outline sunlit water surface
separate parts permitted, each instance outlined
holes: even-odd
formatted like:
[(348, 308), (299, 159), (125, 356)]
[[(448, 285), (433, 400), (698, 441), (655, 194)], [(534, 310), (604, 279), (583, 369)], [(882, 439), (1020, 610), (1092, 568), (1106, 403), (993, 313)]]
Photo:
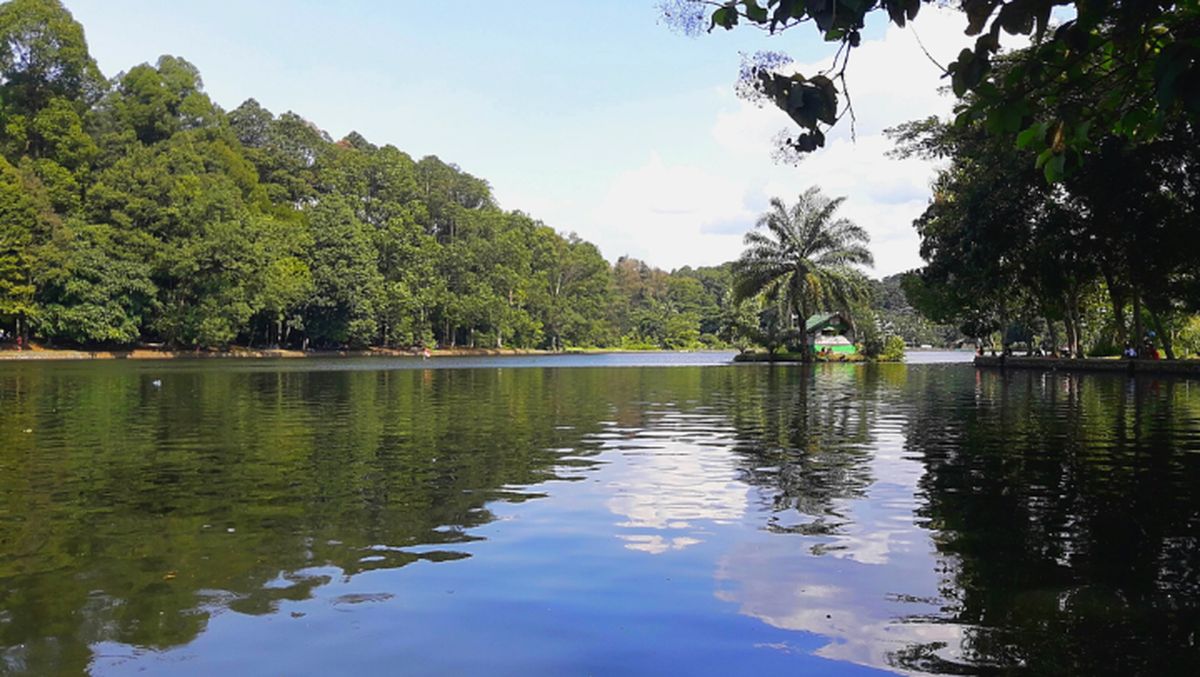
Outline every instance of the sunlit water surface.
[(470, 360), (0, 364), (0, 673), (193, 674), (868, 674), (878, 672), (1185, 673), (1200, 662), (1200, 382), (975, 370), (961, 355), (915, 357), (909, 365), (729, 365), (729, 355), (701, 353), (675, 356), (579, 356)]

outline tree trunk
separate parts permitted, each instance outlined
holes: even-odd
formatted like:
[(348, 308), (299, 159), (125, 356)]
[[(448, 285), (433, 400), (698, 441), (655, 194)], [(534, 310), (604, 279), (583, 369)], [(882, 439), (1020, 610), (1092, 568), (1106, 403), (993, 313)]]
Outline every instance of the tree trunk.
[(1002, 300), (999, 304), (1000, 330), (1001, 353), (1006, 355), (1009, 347), (1008, 336), (1009, 322), (1007, 305)]
[(1081, 346), (1079, 300), (1077, 290), (1072, 290), (1066, 295), (1065, 302), (1064, 315), (1066, 327), (1068, 334), (1068, 348), (1072, 358), (1082, 357)]
[(802, 340), (802, 362), (809, 363), (814, 361), (813, 346), (810, 342), (810, 336), (807, 330), (807, 320), (809, 316), (808, 309), (802, 306), (797, 308), (800, 316), (798, 319), (798, 327)]
[(1152, 309), (1148, 309), (1150, 314), (1151, 320), (1155, 329), (1159, 336), (1168, 360), (1172, 360), (1176, 359), (1174, 354), (1172, 341), (1168, 333), (1163, 330), (1163, 326), (1160, 320), (1159, 314)]
[(1067, 350), (1069, 358), (1080, 358), (1084, 357), (1084, 350), (1079, 335), (1079, 313), (1073, 308), (1068, 308), (1068, 317), (1070, 324), (1067, 336)]
[(1141, 314), (1141, 303), (1140, 294), (1135, 286), (1133, 292), (1134, 336), (1134, 341), (1138, 342), (1139, 357), (1140, 355), (1141, 347), (1140, 343), (1144, 336), (1144, 332)]
[(1125, 320), (1125, 293), (1110, 273), (1105, 272), (1104, 276), (1114, 314), (1114, 322), (1117, 333), (1116, 340), (1122, 348), (1129, 342), (1127, 327)]
[(1072, 298), (1072, 307), (1071, 307), (1074, 324), (1075, 346), (1075, 353), (1081, 357), (1086, 357), (1083, 351), (1082, 320), (1083, 313), (1081, 295), (1076, 288)]

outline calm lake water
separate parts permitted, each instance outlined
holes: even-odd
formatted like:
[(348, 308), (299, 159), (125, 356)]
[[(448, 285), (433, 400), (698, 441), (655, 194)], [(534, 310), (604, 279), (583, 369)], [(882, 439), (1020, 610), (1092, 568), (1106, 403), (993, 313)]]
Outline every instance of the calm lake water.
[(1200, 381), (978, 371), (958, 353), (906, 365), (729, 365), (727, 354), (490, 359), (178, 362), (0, 363), (0, 673), (226, 675), (429, 674), (873, 674), (883, 672), (1185, 674), (1200, 661)]

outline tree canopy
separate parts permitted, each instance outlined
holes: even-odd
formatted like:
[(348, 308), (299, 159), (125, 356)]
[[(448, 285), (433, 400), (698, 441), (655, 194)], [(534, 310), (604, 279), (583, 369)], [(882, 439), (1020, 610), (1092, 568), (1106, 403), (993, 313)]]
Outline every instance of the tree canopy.
[[(852, 319), (854, 305), (864, 302), (868, 296), (865, 276), (854, 266), (873, 265), (873, 257), (866, 247), (869, 237), (864, 229), (845, 218), (834, 218), (844, 198), (829, 199), (813, 186), (800, 195), (791, 208), (777, 198), (772, 198), (769, 210), (759, 218), (756, 229), (745, 235), (746, 249), (733, 265), (733, 291), (735, 300), (745, 300), (762, 294), (769, 301), (780, 301), (786, 310), (783, 319), (794, 313), (796, 326), (801, 326), (818, 310), (837, 310)], [(809, 350), (802, 350), (804, 358), (812, 358)]]
[(337, 140), (296, 112), (273, 113), (252, 98), (227, 112), (208, 97), (199, 69), (180, 56), (164, 55), (105, 79), (89, 54), (82, 28), (56, 0), (13, 0), (0, 8), (0, 330), (61, 345), (122, 346), (150, 343), (179, 348), (225, 348), (233, 346), (312, 348), (447, 346), (542, 348), (604, 347), (688, 349), (745, 342), (748, 309), (734, 298), (731, 264), (664, 271), (627, 256), (610, 265), (595, 246), (573, 234), (563, 234), (522, 212), (500, 209), (487, 181), (433, 155), (417, 159), (392, 145), (377, 145), (356, 132)]
[[(1175, 117), (1200, 118), (1200, 5), (1191, 0), (1093, 2), (1088, 0), (961, 0), (952, 4), (962, 11), (964, 33), (976, 37), (974, 46), (954, 55), (939, 55), (956, 96), (974, 95), (957, 110), (960, 120), (986, 119), (993, 131), (1010, 138), (1019, 134), (1040, 153), (1039, 166), (1049, 164), (1048, 176), (1056, 180), (1106, 135), (1117, 135), (1135, 142), (1156, 138)], [(897, 27), (920, 23), (920, 8), (933, 0), (667, 0), (661, 4), (667, 22), (689, 33), (744, 27), (775, 33), (815, 30), (819, 39), (839, 45), (831, 67), (817, 73), (795, 73), (782, 68), (791, 60), (779, 52), (758, 54), (742, 72), (739, 91), (751, 98), (778, 106), (801, 130), (782, 142), (787, 150), (806, 153), (824, 145), (826, 132), (852, 111), (847, 85), (851, 54), (862, 42), (862, 32), (870, 15), (881, 15)], [(1004, 69), (996, 69), (1007, 36), (1026, 36), (1034, 44)], [(1105, 94), (1083, 105), (1080, 100), (1100, 87)], [(1056, 21), (1054, 11), (1071, 18)], [(1029, 105), (1031, 98), (1042, 103), (1036, 108)]]
[(276, 115), (252, 99), (227, 112), (208, 98), (199, 69), (182, 57), (166, 55), (105, 79), (89, 54), (82, 28), (56, 0), (12, 0), (0, 9), (0, 330), (68, 345), (129, 345), (148, 342), (178, 347), (279, 346), (323, 348), (430, 345), (564, 349), (571, 346), (685, 348), (726, 344), (719, 336), (730, 284), (728, 266), (665, 272), (628, 257), (611, 266), (594, 245), (515, 211), (500, 210), (487, 181), (435, 156), (415, 158), (390, 145), (377, 146), (355, 132), (338, 141), (295, 112)]
[[(990, 133), (986, 120), (949, 124), (933, 119), (914, 121), (891, 130), (900, 155), (920, 155), (949, 162), (935, 180), (933, 201), (916, 223), (927, 266), (904, 283), (909, 299), (935, 321), (957, 323), (968, 336), (987, 336), (1000, 331), (1004, 342), (1027, 342), (1035, 332), (1056, 346), (1067, 346), (1072, 353), (1117, 351), (1127, 342), (1141, 343), (1147, 329), (1152, 330), (1171, 357), (1175, 326), (1200, 309), (1195, 272), (1200, 269), (1200, 250), (1194, 245), (1200, 195), (1197, 123), (1176, 117), (1151, 139), (1135, 140), (1118, 133), (1107, 134), (1086, 150), (1077, 169), (1053, 186), (1045, 181), (1046, 170), (1036, 168), (1039, 151), (1030, 144), (1014, 145)], [(1098, 89), (1089, 95), (1092, 100), (1106, 98), (1107, 92)], [(1056, 336), (1058, 326), (1064, 329), (1063, 341)]]

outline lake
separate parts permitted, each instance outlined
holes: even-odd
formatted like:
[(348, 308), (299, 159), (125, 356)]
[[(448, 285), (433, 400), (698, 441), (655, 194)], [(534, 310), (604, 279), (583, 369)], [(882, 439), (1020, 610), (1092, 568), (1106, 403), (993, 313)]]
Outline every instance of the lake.
[(968, 354), (913, 354), (911, 364), (731, 365), (727, 353), (492, 358), (33, 363), (0, 363), (0, 674), (345, 675), (380, 674), (586, 674), (1179, 673), (1200, 660), (1200, 381), (975, 370)]

